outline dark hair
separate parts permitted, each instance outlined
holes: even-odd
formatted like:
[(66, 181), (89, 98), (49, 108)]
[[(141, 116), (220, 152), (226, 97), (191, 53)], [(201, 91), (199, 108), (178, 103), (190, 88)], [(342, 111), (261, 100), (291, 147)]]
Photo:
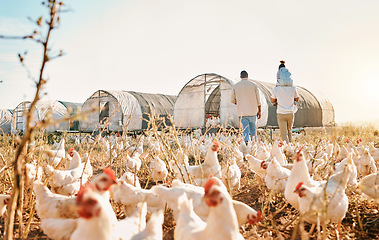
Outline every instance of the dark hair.
[(244, 70), (242, 72), (241, 70), (240, 77), (243, 78), (247, 78), (248, 77), (248, 73)]
[(279, 69), (283, 67), (285, 67), (285, 61), (283, 60), (280, 61), (281, 64), (279, 65)]

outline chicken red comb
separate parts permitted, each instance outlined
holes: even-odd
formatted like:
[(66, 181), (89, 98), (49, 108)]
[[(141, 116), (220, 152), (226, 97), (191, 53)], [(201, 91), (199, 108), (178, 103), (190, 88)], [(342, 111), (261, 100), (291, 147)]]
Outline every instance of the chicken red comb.
[(249, 214), (248, 217), (248, 221), (249, 219), (248, 223), (252, 225), (253, 224), (257, 223), (257, 222), (261, 221), (262, 217), (262, 215), (261, 211), (257, 211), (257, 212), (256, 216), (252, 215)]
[(296, 192), (298, 190), (302, 187), (303, 183), (303, 182), (299, 182), (295, 189)]
[(261, 168), (266, 169), (267, 169), (267, 164), (265, 164), (265, 161), (262, 161), (261, 164)]
[(68, 152), (69, 154), (76, 149), (73, 148), (70, 148)]
[(114, 172), (111, 168), (107, 167), (105, 169), (104, 167), (103, 173), (107, 174), (110, 178), (116, 182), (117, 179)]
[(166, 184), (168, 188), (171, 188), (172, 187), (172, 183), (170, 181), (166, 181)]
[(279, 147), (284, 146), (284, 142), (281, 140), (280, 139), (280, 143)]
[(304, 147), (303, 145), (297, 152), (295, 158), (298, 163), (300, 160), (300, 156), (302, 155), (300, 155), (302, 150)]
[(83, 197), (83, 195), (87, 192), (92, 191), (94, 188), (90, 182), (86, 182), (83, 186), (82, 184), (77, 194), (76, 199), (76, 203), (80, 203), (82, 201)]
[(211, 178), (210, 177), (204, 186), (205, 195), (209, 192), (210, 188), (217, 183), (215, 179)]
[(257, 221), (259, 222), (262, 218), (262, 212), (261, 211), (257, 211)]
[(212, 144), (211, 150), (212, 149), (214, 151), (218, 151), (219, 147), (219, 146), (218, 142), (214, 141)]

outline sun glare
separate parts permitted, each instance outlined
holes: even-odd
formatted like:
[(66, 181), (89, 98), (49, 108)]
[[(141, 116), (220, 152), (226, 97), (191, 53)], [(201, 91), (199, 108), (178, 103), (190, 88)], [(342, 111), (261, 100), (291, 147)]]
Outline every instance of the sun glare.
[(365, 93), (363, 93), (367, 96), (364, 98), (367, 98), (378, 103), (379, 103), (379, 96), (378, 92), (379, 86), (379, 77), (375, 76), (371, 76), (373, 77), (368, 77), (362, 82), (363, 86), (363, 90), (368, 91)]

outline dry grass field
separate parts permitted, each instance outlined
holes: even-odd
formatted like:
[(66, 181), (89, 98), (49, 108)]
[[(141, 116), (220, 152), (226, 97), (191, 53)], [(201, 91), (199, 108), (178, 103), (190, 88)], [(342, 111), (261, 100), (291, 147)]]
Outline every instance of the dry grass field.
[[(233, 199), (241, 201), (262, 212), (263, 219), (258, 223), (253, 225), (246, 224), (241, 228), (241, 232), (246, 239), (337, 239), (379, 239), (379, 223), (378, 202), (367, 198), (356, 189), (349, 187), (345, 190), (349, 200), (349, 207), (345, 217), (342, 222), (342, 230), (337, 237), (336, 225), (330, 223), (325, 226), (312, 228), (311, 224), (303, 221), (298, 211), (288, 204), (283, 194), (270, 191), (265, 184), (250, 168), (245, 159), (238, 164), (242, 173), (240, 189), (231, 189), (230, 193)], [(116, 150), (117, 156), (108, 156), (106, 150), (98, 138), (85, 141), (81, 134), (81, 143), (76, 142), (73, 134), (46, 135), (34, 134), (35, 144), (23, 155), (24, 163), (30, 163), (35, 160), (38, 166), (43, 166), (47, 164), (42, 158), (43, 148), (55, 149), (52, 145), (63, 137), (66, 141), (65, 150), (73, 148), (79, 152), (81, 156), (88, 152), (95, 175), (101, 172), (107, 166), (111, 167), (119, 178), (126, 171), (125, 162), (126, 154), (131, 154), (142, 135), (123, 137), (123, 146)], [(153, 149), (151, 143), (144, 141), (142, 157), (142, 166), (137, 175), (141, 184), (142, 188), (151, 188), (155, 183), (151, 177), (148, 164), (152, 161), (154, 156), (158, 156), (166, 162), (174, 158), (180, 148), (188, 157), (191, 165), (204, 158), (200, 151), (194, 151), (188, 148), (183, 142), (182, 133), (171, 127), (164, 132), (153, 129), (144, 133), (145, 137), (161, 143), (159, 150)], [(375, 147), (379, 147), (379, 132), (373, 127), (358, 127), (347, 125), (327, 129), (323, 128), (308, 129), (304, 132), (294, 135), (294, 145), (298, 147), (305, 145), (316, 151), (320, 151), (322, 145), (329, 142), (342, 146), (353, 145), (358, 147), (358, 141), (366, 144), (373, 143)], [(24, 189), (21, 195), (22, 201), (18, 202), (19, 206), (14, 225), (14, 238), (37, 239), (48, 239), (40, 228), (40, 220), (34, 209), (35, 198), (32, 188), (32, 181), (26, 180)], [(13, 163), (16, 149), (20, 138), (5, 135), (0, 137), (0, 164), (1, 194), (8, 194), (12, 192), (12, 186), (14, 179)], [(222, 147), (218, 154), (218, 158), (222, 168), (226, 165), (231, 155), (232, 147), (237, 145), (236, 135), (223, 133), (219, 131), (211, 135), (201, 135), (200, 139), (204, 138), (218, 141)], [(171, 210), (166, 208), (163, 229), (163, 239), (173, 239), (175, 224)], [(332, 170), (334, 164), (338, 161), (335, 153), (328, 161), (326, 166), (313, 174), (314, 179), (327, 175), (326, 172)], [(259, 131), (259, 140), (269, 145), (273, 143), (268, 130)], [(117, 217), (121, 219), (125, 217), (120, 204), (110, 200)], [(0, 221), (0, 232), (4, 233), (6, 217), (6, 213)], [(172, 174), (170, 170), (166, 181), (173, 181)], [(42, 179), (49, 186), (47, 180), (49, 176), (44, 173)], [(58, 168), (65, 169), (64, 159)], [(278, 133), (274, 131), (273, 138), (278, 138)], [(198, 139), (192, 134), (192, 138)]]

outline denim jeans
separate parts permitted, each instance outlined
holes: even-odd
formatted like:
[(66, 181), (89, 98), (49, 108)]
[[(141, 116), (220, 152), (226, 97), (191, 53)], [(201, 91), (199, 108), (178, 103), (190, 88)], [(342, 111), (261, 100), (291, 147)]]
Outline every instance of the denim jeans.
[[(249, 139), (253, 139), (254, 136), (256, 141), (256, 125), (257, 117), (256, 115), (254, 116), (240, 116), (239, 118), (243, 128), (243, 133), (244, 141), (247, 143)], [(249, 133), (252, 136), (250, 137), (249, 138)]]

